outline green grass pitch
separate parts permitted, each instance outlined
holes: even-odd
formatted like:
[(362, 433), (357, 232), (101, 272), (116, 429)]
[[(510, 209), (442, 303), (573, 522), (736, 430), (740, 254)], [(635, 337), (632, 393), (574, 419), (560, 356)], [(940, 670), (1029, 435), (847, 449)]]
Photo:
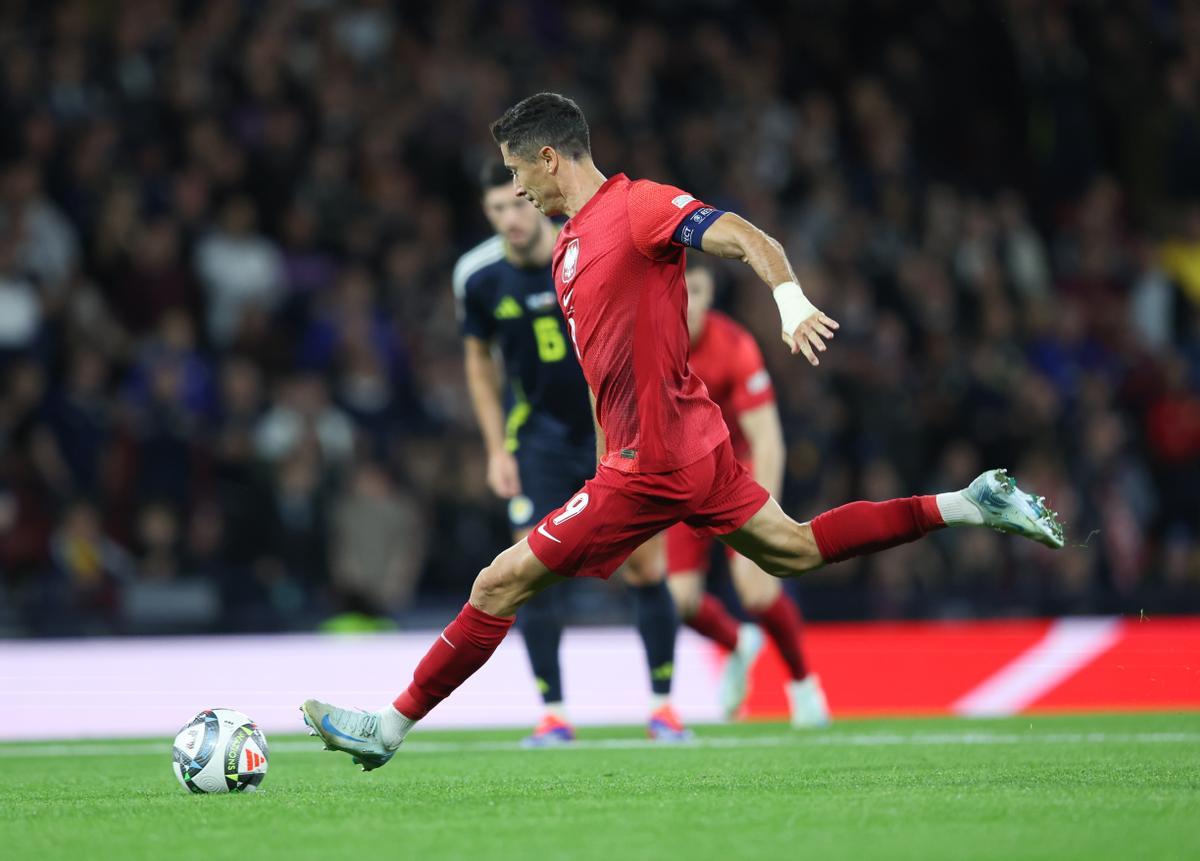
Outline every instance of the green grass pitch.
[(796, 732), (778, 723), (699, 728), (696, 745), (665, 747), (644, 743), (636, 729), (585, 729), (576, 749), (525, 751), (516, 747), (518, 732), (416, 732), (391, 764), (367, 775), (359, 772), (344, 755), (320, 752), (316, 739), (274, 735), (268, 776), (258, 794), (195, 797), (181, 790), (170, 773), (169, 740), (0, 744), (0, 856), (9, 859), (311, 859), (603, 859), (862, 859), (875, 858), (1200, 859), (1200, 714), (1042, 717), (995, 720), (845, 721), (821, 732)]

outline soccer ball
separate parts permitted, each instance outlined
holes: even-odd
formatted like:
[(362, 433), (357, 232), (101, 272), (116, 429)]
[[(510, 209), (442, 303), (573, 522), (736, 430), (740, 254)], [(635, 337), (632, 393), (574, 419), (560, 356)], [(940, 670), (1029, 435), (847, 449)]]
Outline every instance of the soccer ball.
[(179, 731), (174, 741), (172, 770), (182, 786), (194, 793), (224, 793), (256, 790), (265, 776), (268, 764), (268, 748), (264, 735), (251, 718), (237, 710), (219, 708), (203, 710)]

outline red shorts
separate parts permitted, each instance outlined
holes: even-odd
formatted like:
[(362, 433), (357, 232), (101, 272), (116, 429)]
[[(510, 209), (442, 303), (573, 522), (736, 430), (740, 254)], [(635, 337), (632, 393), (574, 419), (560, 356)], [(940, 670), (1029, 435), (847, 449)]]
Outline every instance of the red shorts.
[(632, 551), (659, 532), (681, 522), (705, 537), (730, 533), (744, 525), (769, 499), (769, 495), (736, 459), (727, 438), (708, 454), (680, 470), (661, 474), (627, 474), (601, 465), (592, 479), (564, 505), (549, 514), (532, 530), (527, 539), (532, 552), (549, 570), (562, 576), (609, 577), (625, 560)]

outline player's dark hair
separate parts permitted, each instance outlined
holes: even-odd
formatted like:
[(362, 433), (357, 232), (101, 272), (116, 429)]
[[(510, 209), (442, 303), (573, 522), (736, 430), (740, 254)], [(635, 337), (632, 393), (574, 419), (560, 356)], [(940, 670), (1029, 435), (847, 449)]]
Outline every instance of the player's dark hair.
[(705, 260), (701, 254), (695, 253), (687, 253), (685, 256), (685, 271), (702, 271), (708, 273), (716, 283), (717, 274), (713, 267)]
[(490, 130), (497, 145), (506, 144), (510, 152), (523, 159), (532, 161), (540, 147), (549, 146), (572, 160), (590, 155), (590, 134), (586, 119), (580, 107), (571, 99), (556, 93), (542, 92), (526, 98), (506, 110), (502, 116), (491, 124)]
[(501, 186), (513, 186), (513, 174), (500, 160), (489, 160), (482, 166), (479, 176), (480, 191), (485, 194), (494, 188)]
[(479, 170), (479, 191), (485, 194), (495, 188), (512, 185), (512, 171), (505, 167), (503, 162), (498, 158), (489, 159)]

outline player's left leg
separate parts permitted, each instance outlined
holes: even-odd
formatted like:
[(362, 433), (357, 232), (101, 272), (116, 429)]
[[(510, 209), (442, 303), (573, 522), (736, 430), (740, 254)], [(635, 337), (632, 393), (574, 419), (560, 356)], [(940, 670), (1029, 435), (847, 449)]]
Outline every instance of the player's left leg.
[(692, 734), (683, 725), (670, 702), (678, 621), (675, 605), (666, 582), (663, 554), (663, 542), (660, 534), (652, 538), (631, 553), (622, 570), (622, 577), (631, 590), (634, 598), (635, 621), (645, 649), (651, 685), (651, 712), (648, 722), (648, 734), (653, 740), (674, 741), (689, 739)]
[(455, 619), (444, 629), (414, 670), (413, 681), (392, 705), (375, 712), (342, 709), (316, 700), (307, 700), (301, 707), (307, 725), (324, 740), (327, 748), (347, 752), (367, 772), (388, 762), (413, 726), (476, 671), (491, 657), (513, 624), (517, 610), (535, 594), (564, 579), (551, 572), (531, 550), (525, 538), (498, 555), (476, 578), (468, 601)]
[(609, 577), (637, 547), (685, 515), (695, 475), (685, 470), (674, 482), (656, 477), (631, 476), (601, 467), (567, 503), (545, 517), (528, 537), (503, 552), (476, 577), (468, 603), (436, 639), (415, 670), (411, 685), (390, 705), (377, 712), (352, 711), (310, 699), (301, 706), (306, 722), (330, 749), (348, 753), (367, 771), (387, 763), (412, 727), (489, 659), (514, 623), (516, 611), (538, 592), (567, 578), (553, 572), (574, 576)]
[(829, 721), (828, 707), (817, 676), (809, 672), (802, 643), (802, 621), (797, 605), (784, 589), (780, 580), (765, 573), (747, 558), (734, 554), (730, 561), (732, 578), (742, 605), (774, 642), (789, 672), (788, 692), (793, 726), (800, 727), (825, 726)]

